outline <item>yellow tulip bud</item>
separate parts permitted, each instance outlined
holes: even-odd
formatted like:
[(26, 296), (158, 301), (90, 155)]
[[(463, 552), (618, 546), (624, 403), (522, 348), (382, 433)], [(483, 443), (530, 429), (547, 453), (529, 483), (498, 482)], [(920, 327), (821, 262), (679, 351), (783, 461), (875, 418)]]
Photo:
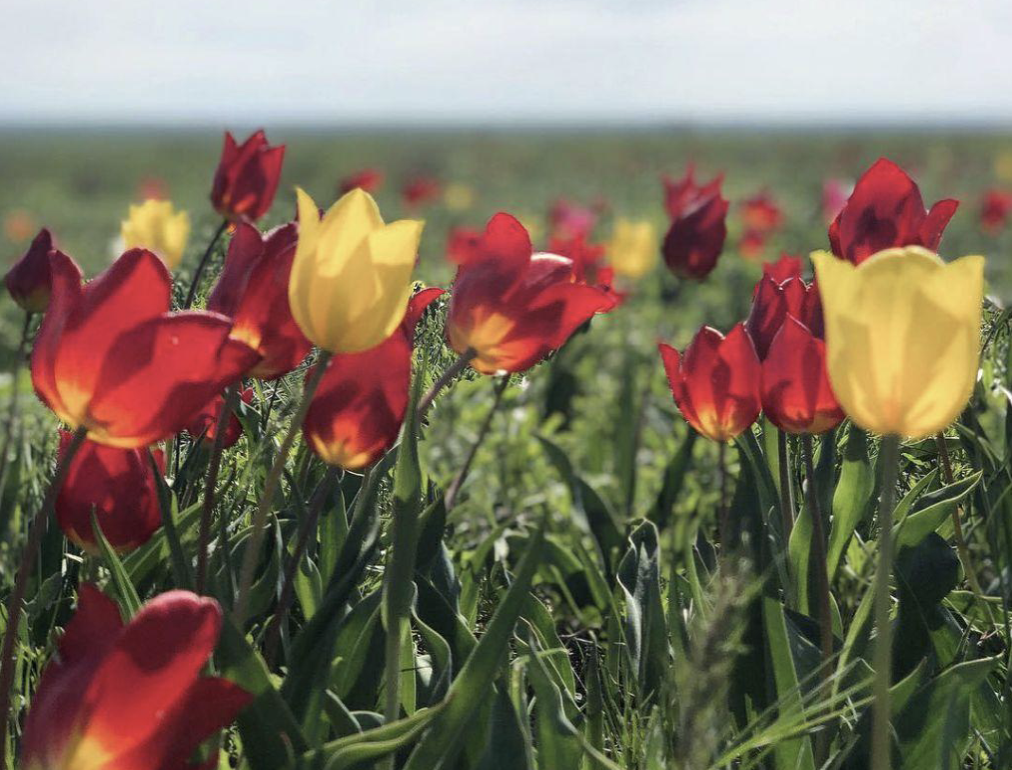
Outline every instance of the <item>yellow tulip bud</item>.
[(150, 199), (139, 205), (130, 205), (128, 219), (121, 222), (121, 233), (126, 249), (143, 248), (153, 252), (162, 259), (170, 269), (174, 269), (179, 265), (190, 234), (190, 220), (186, 211), (176, 211), (170, 201)]
[(914, 246), (884, 250), (856, 266), (823, 251), (813, 255), (825, 320), (827, 367), (832, 389), (845, 412), (858, 426), (877, 433), (919, 438), (939, 432), (955, 420), (970, 398), (978, 369), (984, 258), (971, 255), (946, 264), (933, 252)]
[(612, 237), (608, 247), (608, 259), (616, 274), (631, 279), (638, 279), (650, 272), (658, 261), (659, 248), (655, 227), (647, 220), (632, 221), (624, 218), (617, 218), (614, 224)]
[(318, 205), (302, 189), (298, 189), (299, 236), (289, 284), (289, 301), (294, 319), (307, 338), (321, 348), (333, 353), (356, 353), (375, 347), (395, 331), (404, 317), (412, 287), (411, 276), (424, 223), (420, 221), (402, 220), (385, 225), (373, 197), (361, 189), (354, 189), (339, 199), (320, 220)]

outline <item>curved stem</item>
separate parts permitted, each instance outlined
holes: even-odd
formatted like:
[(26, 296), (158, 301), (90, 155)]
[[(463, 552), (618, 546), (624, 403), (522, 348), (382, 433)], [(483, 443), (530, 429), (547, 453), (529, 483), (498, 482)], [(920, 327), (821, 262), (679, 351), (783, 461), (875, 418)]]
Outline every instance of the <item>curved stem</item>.
[(10, 716), (10, 700), (14, 669), (14, 644), (18, 634), (18, 628), (29, 575), (34, 571), (36, 558), (59, 492), (63, 485), (71, 462), (85, 439), (87, 431), (82, 427), (76, 430), (70, 443), (57, 464), (54, 476), (39, 511), (32, 522), (19, 560), (15, 582), (7, 603), (7, 623), (0, 652), (0, 767), (6, 767), (7, 730)]
[[(972, 590), (979, 597), (984, 594), (972, 565), (969, 549), (963, 533), (961, 518), (961, 507), (957, 505), (952, 511), (952, 520), (954, 531), (954, 538), (958, 554), (963, 566), (964, 572)], [(948, 485), (954, 484), (954, 479), (950, 457), (943, 432), (938, 432), (935, 437), (944, 481)]]
[(245, 623), (249, 597), (260, 549), (262, 545), (268, 516), (289, 453), (307, 413), (313, 396), (327, 367), (332, 354), (322, 350), (312, 373), (306, 383), (301, 401), (269, 471), (256, 513), (253, 520), (253, 529), (243, 557), (238, 593), (234, 612), (236, 624), (241, 628)]
[(493, 403), (486, 416), (480, 428), (476, 439), (471, 447), (463, 465), (454, 478), (444, 498), (447, 511), (453, 508), (461, 487), (466, 479), (478, 451), (490, 428), (492, 420), (501, 402), (505, 390), (509, 383), (510, 375), (504, 375), (496, 385)]
[(266, 634), (265, 651), (265, 660), (268, 667), (272, 667), (280, 638), (281, 624), (291, 605), (294, 595), (294, 585), (295, 575), (307, 547), (310, 537), (315, 530), (322, 509), (333, 488), (334, 483), (338, 477), (339, 469), (334, 466), (329, 466), (311, 503), (310, 508), (300, 527), (297, 542), (285, 571), (281, 594), (273, 618)]
[(420, 400), (416, 411), (416, 421), (421, 423), (436, 397), (478, 354), (473, 348), (469, 348), (462, 353), (458, 357), (436, 381)]
[(213, 235), (200, 260), (194, 273), (183, 308), (183, 309), (191, 309), (201, 278), (207, 262), (217, 242), (227, 227), (229, 222), (226, 218), (220, 224)]
[(788, 438), (786, 432), (778, 429), (778, 458), (780, 489), (780, 501), (784, 549), (787, 550), (793, 528), (795, 506), (793, 485), (791, 480)]
[(18, 380), (25, 361), (26, 351), (30, 335), (32, 313), (25, 313), (21, 336), (14, 363), (11, 372), (11, 392), (5, 426), (3, 446), (0, 450), (0, 487), (5, 482), (8, 463), (8, 455), (16, 421), (19, 401), (18, 396)]
[(726, 450), (727, 446), (725, 441), (720, 441), (718, 445), (719, 504), (718, 513), (718, 526), (722, 555), (730, 552), (730, 527), (727, 494), (727, 475)]
[(874, 667), (872, 740), (871, 745), (871, 770), (890, 770), (891, 763), (890, 716), (890, 695), (892, 659), (890, 613), (891, 604), (890, 585), (892, 566), (892, 534), (898, 461), (899, 437), (892, 435), (884, 437), (881, 448), (881, 460), (883, 475), (880, 497), (879, 522), (878, 564), (874, 588), (874, 612), (877, 635), (873, 659)]
[(226, 389), (222, 406), (217, 419), (215, 435), (206, 478), (202, 513), (200, 521), (197, 560), (197, 570), (195, 582), (195, 592), (202, 595), (205, 591), (208, 560), (208, 547), (215, 500), (215, 491), (228, 421), (235, 407), (238, 393), (236, 385)]

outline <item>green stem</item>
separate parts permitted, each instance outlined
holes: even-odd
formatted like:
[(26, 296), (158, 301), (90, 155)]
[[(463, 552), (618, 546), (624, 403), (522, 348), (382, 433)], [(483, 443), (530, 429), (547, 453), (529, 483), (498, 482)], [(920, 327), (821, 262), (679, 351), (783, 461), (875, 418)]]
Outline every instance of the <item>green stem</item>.
[(244, 625), (248, 609), (249, 593), (252, 586), (255, 571), (266, 528), (267, 520), (289, 453), (304, 420), (314, 394), (324, 374), (332, 354), (326, 351), (321, 351), (312, 373), (306, 383), (302, 398), (268, 474), (258, 507), (254, 515), (252, 533), (246, 546), (241, 568), (239, 586), (234, 615), (235, 622), (240, 628)]
[(496, 386), (493, 404), (489, 410), (479, 430), (478, 435), (469, 452), (460, 470), (455, 476), (445, 495), (445, 506), (448, 511), (454, 507), (460, 489), (466, 479), (478, 451), (490, 428), (492, 420), (501, 402), (505, 390), (509, 383), (510, 375), (504, 375)]
[(791, 480), (788, 441), (788, 435), (784, 431), (778, 430), (778, 458), (780, 489), (780, 502), (784, 551), (787, 551), (793, 529), (795, 504), (794, 499), (793, 485)]
[(29, 575), (33, 572), (36, 558), (59, 492), (62, 487), (72, 461), (85, 439), (87, 431), (82, 427), (76, 430), (70, 443), (57, 464), (54, 476), (39, 511), (32, 522), (19, 560), (15, 582), (7, 603), (7, 623), (0, 651), (0, 768), (6, 767), (7, 730), (10, 716), (10, 701), (14, 670), (14, 646), (21, 617), (21, 607), (24, 600)]
[(228, 421), (235, 407), (239, 391), (235, 385), (226, 389), (222, 406), (217, 420), (215, 434), (205, 484), (203, 506), (199, 529), (199, 533), (195, 587), (196, 593), (202, 595), (205, 591), (211, 523), (215, 502), (215, 491)]
[(473, 348), (469, 348), (462, 353), (458, 357), (436, 381), (419, 401), (416, 414), (416, 422), (421, 423), (436, 397), (478, 354)]
[(718, 528), (721, 546), (721, 553), (725, 556), (729, 554), (731, 545), (730, 540), (730, 532), (729, 511), (727, 495), (727, 478), (728, 474), (726, 456), (726, 442), (721, 440), (718, 445), (719, 506), (718, 511)]
[[(961, 507), (957, 505), (952, 512), (952, 520), (954, 531), (954, 538), (958, 554), (969, 585), (978, 598), (984, 594), (972, 565), (970, 552), (963, 532), (961, 518)], [(948, 485), (954, 484), (954, 479), (950, 457), (943, 432), (938, 432), (935, 437), (944, 481)]]
[(187, 310), (192, 307), (200, 282), (202, 275), (211, 254), (215, 246), (229, 224), (228, 219), (222, 221), (214, 233), (203, 254), (194, 273), (183, 308)]
[(892, 568), (892, 533), (898, 463), (899, 436), (891, 435), (884, 437), (881, 447), (882, 481), (880, 496), (879, 521), (878, 563), (874, 589), (874, 612), (877, 635), (873, 659), (874, 667), (872, 740), (871, 745), (871, 770), (890, 770), (891, 763), (890, 716), (890, 695), (892, 660), (892, 631), (890, 621), (891, 598), (890, 587)]

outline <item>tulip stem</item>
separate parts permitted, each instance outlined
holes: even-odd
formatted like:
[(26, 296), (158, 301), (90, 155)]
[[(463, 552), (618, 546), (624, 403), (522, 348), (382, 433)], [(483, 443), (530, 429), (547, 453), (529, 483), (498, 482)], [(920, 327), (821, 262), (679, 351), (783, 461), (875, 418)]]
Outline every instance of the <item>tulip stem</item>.
[(725, 441), (719, 441), (718, 447), (719, 506), (718, 511), (718, 532), (720, 540), (722, 553), (726, 555), (730, 553), (730, 531), (729, 512), (727, 496), (727, 478), (728, 472), (727, 468), (726, 453), (727, 446)]
[[(972, 567), (970, 552), (963, 532), (961, 520), (961, 507), (957, 506), (953, 509), (952, 517), (954, 536), (957, 552), (962, 563), (967, 580), (975, 594), (979, 597), (983, 595), (983, 591), (980, 585), (975, 572)], [(954, 479), (950, 457), (943, 432), (938, 432), (935, 437), (944, 481), (948, 485), (954, 484)]]
[(467, 348), (443, 373), (419, 401), (416, 414), (416, 422), (421, 423), (435, 399), (439, 394), (455, 377), (459, 375), (468, 364), (472, 360), (477, 356), (477, 351), (472, 348)]
[(476, 439), (471, 447), (463, 465), (453, 479), (444, 499), (446, 510), (451, 510), (454, 506), (461, 487), (466, 479), (477, 453), (489, 430), (494, 416), (500, 405), (504, 393), (509, 383), (510, 378), (508, 374), (502, 376), (495, 388), (494, 400), (480, 428)]
[(780, 501), (782, 524), (783, 547), (786, 554), (793, 528), (795, 503), (793, 485), (791, 480), (788, 436), (785, 431), (778, 430), (778, 462), (780, 486)]
[(195, 582), (195, 590), (197, 594), (204, 594), (206, 583), (211, 522), (215, 503), (215, 491), (228, 421), (235, 407), (238, 390), (233, 386), (226, 389), (222, 406), (218, 415), (205, 484), (203, 507), (199, 530), (199, 540), (197, 558), (197, 570)]
[[(833, 638), (830, 588), (827, 567), (826, 544), (823, 513), (816, 483), (814, 460), (813, 440), (811, 434), (805, 433), (801, 438), (806, 477), (805, 492), (812, 526), (809, 564), (814, 568), (818, 594), (818, 617), (820, 632), (820, 645), (821, 655), (820, 678), (823, 684), (828, 684), (831, 672), (830, 665), (833, 655)], [(817, 764), (821, 763), (828, 750), (828, 731), (819, 731), (817, 741)]]
[(198, 264), (193, 276), (183, 308), (187, 310), (192, 307), (200, 282), (205, 267), (215, 246), (229, 224), (228, 220), (224, 219), (217, 228), (206, 248)]
[(280, 639), (281, 625), (290, 608), (294, 595), (294, 587), (295, 575), (307, 547), (310, 537), (316, 529), (317, 522), (323, 507), (330, 495), (340, 470), (334, 466), (329, 466), (310, 504), (310, 508), (300, 526), (295, 548), (286, 567), (280, 597), (270, 626), (266, 634), (265, 651), (265, 662), (269, 668), (273, 665)]
[(326, 370), (332, 354), (326, 351), (321, 351), (311, 375), (307, 380), (301, 400), (268, 474), (258, 507), (254, 516), (252, 532), (249, 541), (246, 545), (241, 568), (238, 594), (234, 612), (236, 624), (241, 628), (245, 623), (250, 590), (252, 586), (255, 571), (266, 528), (267, 518), (290, 451), (307, 413), (314, 394)]
[(25, 595), (29, 575), (33, 572), (36, 558), (59, 492), (65, 480), (72, 460), (85, 440), (87, 429), (81, 426), (74, 433), (71, 441), (57, 463), (55, 472), (40, 509), (30, 525), (26, 540), (19, 559), (14, 585), (7, 602), (7, 622), (0, 651), (0, 768), (6, 767), (7, 730), (10, 716), (10, 700), (14, 671), (14, 647), (21, 615), (21, 608)]
[(890, 770), (891, 763), (890, 716), (890, 695), (892, 660), (892, 631), (890, 621), (891, 598), (890, 587), (892, 568), (892, 536), (895, 490), (898, 468), (899, 436), (889, 435), (882, 440), (881, 451), (882, 478), (879, 509), (878, 564), (874, 587), (874, 612), (877, 635), (873, 658), (874, 667), (872, 740), (871, 745), (871, 770)]
[(16, 356), (11, 372), (11, 390), (7, 416), (5, 423), (5, 431), (3, 447), (0, 451), (0, 488), (5, 483), (8, 463), (8, 455), (16, 421), (19, 401), (18, 394), (18, 380), (25, 361), (26, 351), (30, 335), (32, 313), (25, 313), (21, 337)]

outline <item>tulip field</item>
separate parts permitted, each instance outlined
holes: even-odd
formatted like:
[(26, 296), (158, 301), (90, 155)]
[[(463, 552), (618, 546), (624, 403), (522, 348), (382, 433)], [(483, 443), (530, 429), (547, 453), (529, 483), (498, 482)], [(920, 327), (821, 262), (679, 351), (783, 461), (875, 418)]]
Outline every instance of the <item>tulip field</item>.
[(0, 155), (0, 237), (6, 285), (0, 311), (0, 770), (676, 770), (1012, 768), (1012, 142), (995, 134), (755, 133), (743, 131), (342, 133), (268, 131), (4, 134)]

